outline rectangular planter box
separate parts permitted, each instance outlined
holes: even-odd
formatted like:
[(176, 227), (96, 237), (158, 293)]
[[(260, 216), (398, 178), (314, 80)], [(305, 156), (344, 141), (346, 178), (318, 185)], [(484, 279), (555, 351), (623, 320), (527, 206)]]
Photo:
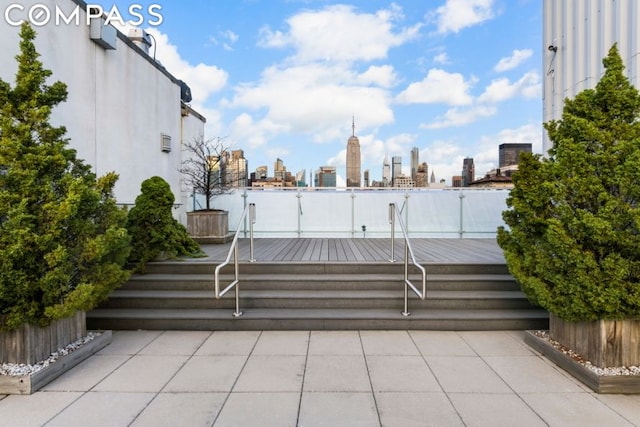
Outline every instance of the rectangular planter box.
[(86, 312), (78, 312), (72, 317), (59, 320), (46, 327), (41, 327), (36, 325), (26, 324), (13, 331), (0, 332), (0, 362), (7, 363), (15, 363), (34, 364), (47, 358), (54, 352), (86, 336)]
[(619, 375), (599, 375), (581, 364), (559, 350), (546, 340), (537, 336), (531, 331), (526, 331), (524, 341), (532, 348), (539, 352), (567, 372), (597, 393), (606, 394), (640, 394), (640, 376), (634, 375), (625, 376)]
[(583, 322), (571, 322), (561, 319), (550, 313), (550, 327), (549, 332), (552, 339), (573, 350), (597, 367), (640, 366), (640, 320), (636, 319), (614, 320), (602, 320)]
[(74, 367), (112, 342), (112, 331), (102, 331), (101, 334), (74, 351), (65, 355), (61, 356), (53, 363), (30, 375), (20, 376), (8, 376), (0, 375), (0, 395), (13, 394), (18, 394), (27, 395), (35, 392)]
[(229, 234), (228, 215), (228, 211), (217, 210), (213, 211), (195, 211), (187, 213), (187, 229), (190, 236), (199, 243), (225, 243), (231, 240), (233, 236)]

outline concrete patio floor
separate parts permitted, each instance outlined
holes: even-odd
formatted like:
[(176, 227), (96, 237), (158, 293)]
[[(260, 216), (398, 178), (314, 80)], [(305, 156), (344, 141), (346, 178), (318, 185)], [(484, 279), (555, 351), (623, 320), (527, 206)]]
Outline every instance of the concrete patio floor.
[(0, 396), (0, 426), (11, 426), (314, 426), (625, 426), (640, 425), (640, 395), (597, 395), (526, 345), (521, 331), (456, 332), (422, 331), (251, 331), (225, 332), (181, 331), (114, 331), (111, 344), (33, 395)]

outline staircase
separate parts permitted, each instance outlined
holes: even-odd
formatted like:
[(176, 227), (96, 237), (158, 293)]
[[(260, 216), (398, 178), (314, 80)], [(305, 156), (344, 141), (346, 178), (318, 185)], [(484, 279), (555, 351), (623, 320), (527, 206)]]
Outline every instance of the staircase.
[[(121, 288), (115, 291), (103, 305), (87, 314), (88, 329), (144, 330), (327, 330), (367, 329), (478, 330), (516, 330), (549, 328), (547, 311), (533, 307), (527, 300), (503, 264), (425, 264), (427, 271), (427, 299), (422, 301), (411, 293), (409, 302), (410, 317), (403, 317), (403, 263), (376, 262), (360, 263), (240, 263), (240, 307), (244, 314), (236, 319), (232, 315), (235, 305), (234, 290), (216, 301), (213, 289), (213, 272), (216, 264), (204, 262), (162, 262), (149, 264), (145, 275), (135, 275)], [(233, 279), (231, 269), (225, 270), (221, 282), (222, 287)], [(419, 275), (413, 273), (410, 278), (416, 283), (420, 282)]]

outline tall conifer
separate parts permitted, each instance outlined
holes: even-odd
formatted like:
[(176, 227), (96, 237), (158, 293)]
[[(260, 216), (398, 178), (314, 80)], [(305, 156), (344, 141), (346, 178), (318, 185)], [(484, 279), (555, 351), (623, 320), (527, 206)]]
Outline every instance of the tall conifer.
[(77, 310), (90, 310), (112, 290), (127, 279), (128, 272), (123, 269), (129, 250), (129, 237), (124, 227), (125, 213), (116, 206), (112, 191), (118, 176), (112, 173), (97, 179), (90, 167), (77, 157), (65, 138), (66, 128), (53, 126), (49, 122), (52, 109), (67, 98), (67, 87), (63, 82), (46, 83), (52, 72), (44, 68), (34, 44), (36, 32), (25, 22), (20, 31), (20, 52), (16, 57), (18, 68), (13, 86), (0, 79), (0, 329), (12, 329), (25, 322), (45, 325), (56, 319), (69, 316)]

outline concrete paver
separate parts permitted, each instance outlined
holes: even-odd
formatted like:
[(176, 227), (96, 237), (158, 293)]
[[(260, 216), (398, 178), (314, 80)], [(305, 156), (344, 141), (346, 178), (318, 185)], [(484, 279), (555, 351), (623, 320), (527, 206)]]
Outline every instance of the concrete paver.
[(487, 394), (465, 393), (450, 393), (449, 397), (467, 426), (484, 426), (488, 427), (503, 426), (534, 427), (541, 427), (546, 425), (542, 418), (515, 394), (505, 394), (499, 393)]
[(129, 425), (154, 397), (155, 393), (94, 392), (90, 392), (83, 395), (67, 408), (46, 424), (51, 427), (68, 427), (105, 426), (109, 425), (118, 426), (124, 426)]
[(132, 426), (137, 427), (173, 427), (177, 426), (206, 427), (211, 426), (218, 415), (227, 397), (228, 393), (170, 393), (164, 392), (157, 395), (133, 422)]
[(246, 361), (246, 356), (195, 356), (187, 361), (165, 387), (162, 391), (171, 392), (230, 392), (234, 384)]
[(215, 423), (215, 427), (261, 426), (262, 427), (292, 427), (296, 426), (300, 397), (300, 393), (232, 393), (226, 402), (218, 418)]
[(432, 425), (455, 426), (513, 425), (612, 426), (640, 425), (640, 395), (597, 395), (522, 342), (522, 331), (457, 332), (423, 331), (267, 331), (244, 332), (115, 331), (110, 345), (31, 396), (0, 396), (0, 426), (173, 426), (177, 425), (204, 426), (413, 426)]
[(374, 391), (389, 392), (438, 392), (442, 390), (429, 367), (421, 356), (367, 356), (367, 363), (372, 385)]
[(336, 355), (338, 356), (308, 356), (306, 370), (304, 381), (304, 391), (315, 392), (371, 392), (371, 387), (364, 356)]

